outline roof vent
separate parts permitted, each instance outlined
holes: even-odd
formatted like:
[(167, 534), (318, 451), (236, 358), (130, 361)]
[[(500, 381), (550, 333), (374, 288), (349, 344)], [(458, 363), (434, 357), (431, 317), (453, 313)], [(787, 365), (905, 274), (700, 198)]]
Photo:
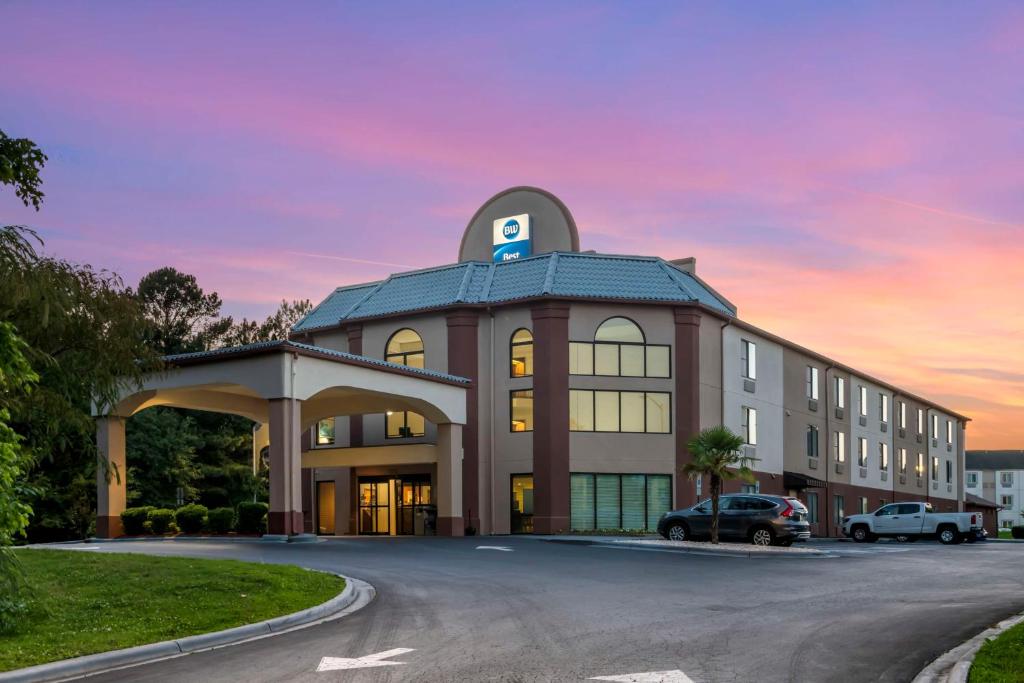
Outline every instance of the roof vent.
[(681, 270), (692, 274), (696, 274), (696, 257), (687, 257), (685, 258), (674, 259), (669, 262)]

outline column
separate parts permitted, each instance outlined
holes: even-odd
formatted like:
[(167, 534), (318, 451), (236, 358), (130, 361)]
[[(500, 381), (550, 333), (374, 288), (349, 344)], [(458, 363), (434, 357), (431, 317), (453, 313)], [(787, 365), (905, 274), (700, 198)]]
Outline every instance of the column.
[[(363, 446), (363, 415), (352, 415), (348, 417), (349, 423), (349, 447), (359, 447)], [(348, 352), (357, 355), (362, 355), (362, 337), (363, 329), (361, 324), (357, 324), (346, 328), (348, 339)]]
[(568, 379), (569, 375), (568, 331), (569, 305), (561, 302), (547, 302), (534, 307), (531, 312), (534, 340), (534, 421), (533, 444), (534, 511), (534, 533), (542, 534), (560, 533), (569, 529), (570, 492)]
[(674, 358), (675, 376), (674, 416), (676, 440), (676, 487), (675, 508), (687, 507), (696, 503), (694, 485), (682, 471), (683, 466), (693, 459), (686, 445), (700, 430), (700, 331), (701, 315), (692, 310), (679, 308), (674, 310), (675, 330)]
[(303, 533), (303, 522), (301, 480), (300, 420), (301, 402), (295, 399), (273, 399), (269, 401), (270, 463), (270, 504), (268, 516), (268, 533), (272, 535), (293, 535)]
[(437, 424), (437, 481), (436, 485), (437, 507), (437, 534), (441, 536), (460, 536), (464, 534), (465, 524), (461, 512), (463, 508), (462, 455), (463, 432), (462, 425), (447, 423)]
[(466, 401), (467, 421), (462, 430), (462, 497), (463, 507), (461, 513), (467, 525), (480, 532), (480, 482), (478, 436), (478, 337), (479, 315), (475, 310), (456, 310), (447, 314), (448, 350), (448, 372), (471, 380), (472, 384), (466, 389)]
[(100, 538), (113, 538), (123, 535), (123, 528), (120, 515), (126, 507), (126, 485), (127, 481), (126, 458), (125, 418), (117, 416), (107, 416), (96, 419), (98, 460), (97, 467), (97, 503), (96, 536)]

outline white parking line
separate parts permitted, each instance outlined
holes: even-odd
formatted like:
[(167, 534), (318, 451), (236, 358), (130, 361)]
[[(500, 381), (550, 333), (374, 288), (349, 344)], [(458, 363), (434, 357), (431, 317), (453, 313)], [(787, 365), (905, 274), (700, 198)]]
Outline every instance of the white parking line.
[(415, 649), (405, 648), (396, 648), (385, 651), (357, 658), (323, 657), (317, 668), (317, 672), (389, 666), (405, 664), (403, 662), (383, 661), (390, 658), (411, 652)]
[(588, 680), (612, 681), (624, 683), (695, 683), (685, 673), (677, 669), (675, 670), (645, 672), (628, 674), (592, 677)]
[(476, 547), (476, 550), (490, 550), (506, 552), (513, 552), (513, 548), (502, 546), (498, 546), (482, 545)]

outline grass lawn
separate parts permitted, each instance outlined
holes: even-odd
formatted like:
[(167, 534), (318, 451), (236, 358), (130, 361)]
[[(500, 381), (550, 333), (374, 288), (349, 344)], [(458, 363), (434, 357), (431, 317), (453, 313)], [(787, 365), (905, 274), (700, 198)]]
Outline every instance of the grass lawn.
[(995, 639), (984, 644), (975, 657), (969, 675), (969, 683), (1003, 683), (1024, 682), (1024, 622), (1002, 633)]
[(16, 552), (34, 590), (32, 612), (18, 631), (0, 636), (0, 671), (84, 655), (219, 630), (284, 615), (325, 602), (344, 590), (344, 579), (287, 565), (257, 564), (237, 561), (145, 556), (132, 554), (108, 554), (96, 551), (21, 550)]
[(998, 538), (1004, 539), (1008, 539), (1012, 538), (1011, 531), (1007, 529), (998, 529)]

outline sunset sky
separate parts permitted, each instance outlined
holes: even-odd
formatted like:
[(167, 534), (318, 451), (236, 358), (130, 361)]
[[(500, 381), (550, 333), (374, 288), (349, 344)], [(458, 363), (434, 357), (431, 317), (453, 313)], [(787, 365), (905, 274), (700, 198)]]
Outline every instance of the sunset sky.
[(37, 227), (50, 253), (116, 271), (132, 284), (151, 269), (168, 264), (197, 275), (202, 286), (221, 293), (228, 314), (263, 317), (283, 298), (320, 300), (337, 285), (373, 280), (397, 271), (453, 262), (466, 221), (489, 196), (511, 185), (538, 185), (563, 198), (577, 219), (583, 248), (615, 253), (697, 256), (699, 273), (738, 305), (742, 318), (970, 415), (968, 448), (1024, 448), (1024, 3), (548, 3), (32, 3), (7, 0), (0, 7), (4, 43), (0, 66), (0, 130), (33, 139), (48, 153), (43, 211), (23, 209), (9, 189), (0, 190), (0, 221)]

